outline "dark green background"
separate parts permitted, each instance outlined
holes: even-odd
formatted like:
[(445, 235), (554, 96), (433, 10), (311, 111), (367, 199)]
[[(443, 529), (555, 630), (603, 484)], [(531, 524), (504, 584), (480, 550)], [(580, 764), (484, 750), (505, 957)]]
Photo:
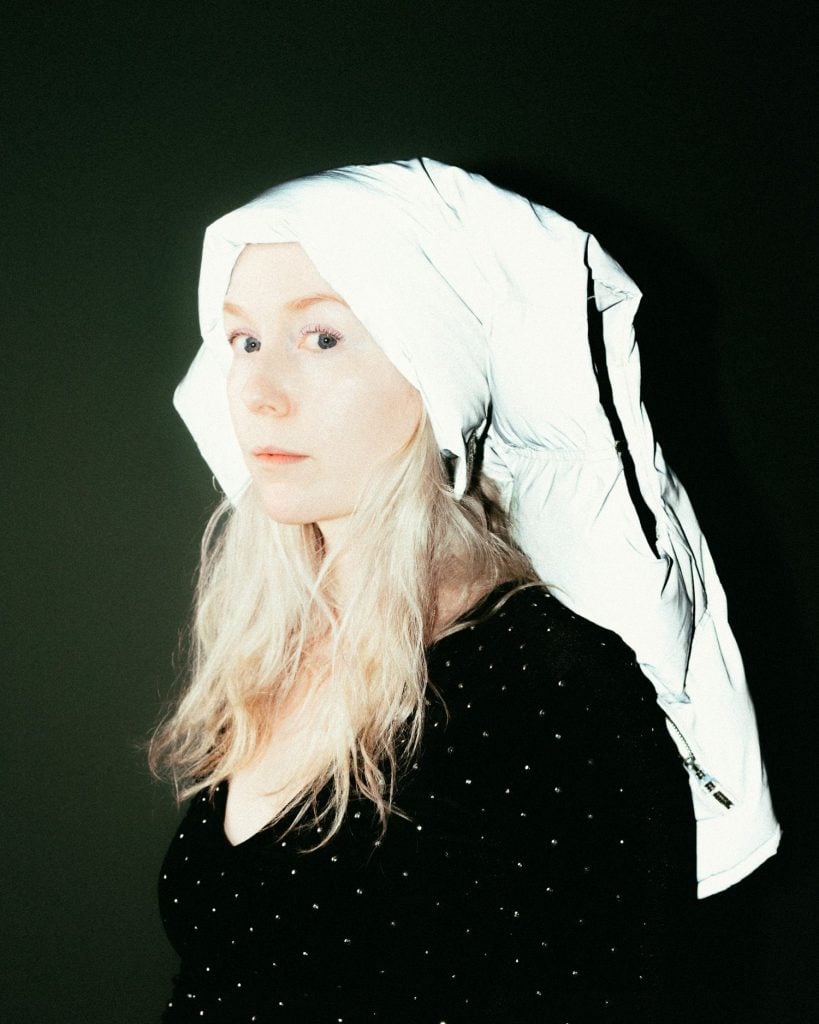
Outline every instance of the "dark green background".
[(814, 399), (816, 391), (815, 242), (811, 149), (816, 117), (805, 91), (815, 51), (806, 4), (758, 13), (741, 4), (629, 3), (358, 3), (31, 4), (10, 13), (3, 31), (4, 309), (3, 435), (5, 443), (4, 744), (2, 1019), (13, 1022), (156, 1022), (175, 965), (154, 909), (154, 880), (177, 817), (168, 793), (150, 780), (139, 748), (175, 680), (174, 651), (186, 617), (199, 535), (215, 498), (210, 477), (169, 401), (198, 344), (195, 304), (200, 242), (207, 223), (278, 181), (341, 164), (426, 155), (474, 170), (562, 212), (596, 235), (641, 286), (645, 297), (638, 320), (648, 409), (667, 455), (689, 490), (720, 569), (754, 693), (776, 804), (786, 832), (782, 853), (742, 886), (705, 902), (695, 945), (704, 949), (686, 1020), (807, 1020), (808, 929), (815, 847), (814, 745), (817, 497)]

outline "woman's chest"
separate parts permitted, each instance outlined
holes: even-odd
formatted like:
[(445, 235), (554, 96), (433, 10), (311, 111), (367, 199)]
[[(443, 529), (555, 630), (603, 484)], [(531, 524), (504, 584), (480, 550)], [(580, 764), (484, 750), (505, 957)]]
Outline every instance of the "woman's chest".
[(400, 925), (402, 937), (464, 894), (458, 889), (495, 877), (499, 838), (491, 829), (493, 794), (480, 791), (478, 759), (486, 752), (456, 741), (442, 718), (432, 720), (419, 754), (403, 775), (397, 791), (398, 812), (391, 814), (386, 832), (382, 836), (370, 801), (353, 799), (340, 829), (325, 844), (322, 824), (286, 833), (294, 812), (289, 812), (271, 829), (254, 830), (245, 841), (232, 845), (226, 836), (225, 817), (233, 783), (221, 783), (212, 801), (205, 792), (194, 798), (163, 862), (159, 886), (162, 919), (170, 940), (181, 956), (201, 960), (216, 956), (248, 962), (290, 960), (294, 949), (316, 958), (324, 947), (343, 951), (354, 940), (359, 948), (392, 941)]

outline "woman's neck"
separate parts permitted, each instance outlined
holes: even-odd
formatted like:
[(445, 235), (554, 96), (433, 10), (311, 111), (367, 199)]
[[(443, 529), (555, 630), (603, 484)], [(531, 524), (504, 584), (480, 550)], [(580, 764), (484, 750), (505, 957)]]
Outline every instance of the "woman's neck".
[[(323, 541), (325, 558), (333, 558), (330, 573), (332, 593), (335, 604), (342, 611), (352, 603), (361, 584), (360, 566), (361, 560), (354, 544), (345, 543), (345, 534), (349, 524), (347, 520), (334, 520), (319, 526)], [(444, 629), (480, 601), (489, 591), (490, 587), (483, 581), (475, 580), (466, 583), (450, 583), (440, 586), (437, 596), (437, 611), (434, 629), (436, 633)]]

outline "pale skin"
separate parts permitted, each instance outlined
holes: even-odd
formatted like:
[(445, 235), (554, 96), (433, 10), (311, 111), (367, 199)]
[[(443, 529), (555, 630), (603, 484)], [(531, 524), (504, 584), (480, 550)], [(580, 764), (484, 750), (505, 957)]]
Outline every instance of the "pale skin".
[[(228, 377), (228, 400), (234, 428), (254, 485), (269, 516), (280, 523), (316, 523), (328, 550), (341, 541), (360, 492), (374, 466), (400, 450), (413, 437), (422, 409), (421, 395), (395, 368), (340, 295), (325, 281), (298, 242), (246, 245), (236, 263), (225, 300), (224, 327), (234, 355)], [(310, 725), (309, 710), (299, 703), (276, 721), (269, 743), (255, 762), (231, 776), (225, 815), (225, 835), (232, 844), (239, 844), (264, 827), (298, 792), (298, 787), (282, 790), (293, 750), (303, 748)], [(451, 621), (472, 602), (460, 596), (441, 594), (439, 600), (441, 621)], [(347, 551), (338, 564), (337, 581), (342, 602), (345, 591), (345, 563), (354, 564), (355, 553)]]

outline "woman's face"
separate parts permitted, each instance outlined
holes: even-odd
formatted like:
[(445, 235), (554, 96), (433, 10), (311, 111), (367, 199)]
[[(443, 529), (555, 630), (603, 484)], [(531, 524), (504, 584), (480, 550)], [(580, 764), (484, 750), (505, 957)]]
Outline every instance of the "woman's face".
[(228, 377), (228, 400), (235, 431), (253, 482), (269, 516), (281, 523), (317, 523), (324, 534), (350, 515), (373, 468), (408, 443), (418, 423), (422, 407), (420, 394), (395, 368), (343, 300), (321, 276), (298, 242), (246, 245), (236, 263), (225, 300), (224, 325), (234, 355)]

